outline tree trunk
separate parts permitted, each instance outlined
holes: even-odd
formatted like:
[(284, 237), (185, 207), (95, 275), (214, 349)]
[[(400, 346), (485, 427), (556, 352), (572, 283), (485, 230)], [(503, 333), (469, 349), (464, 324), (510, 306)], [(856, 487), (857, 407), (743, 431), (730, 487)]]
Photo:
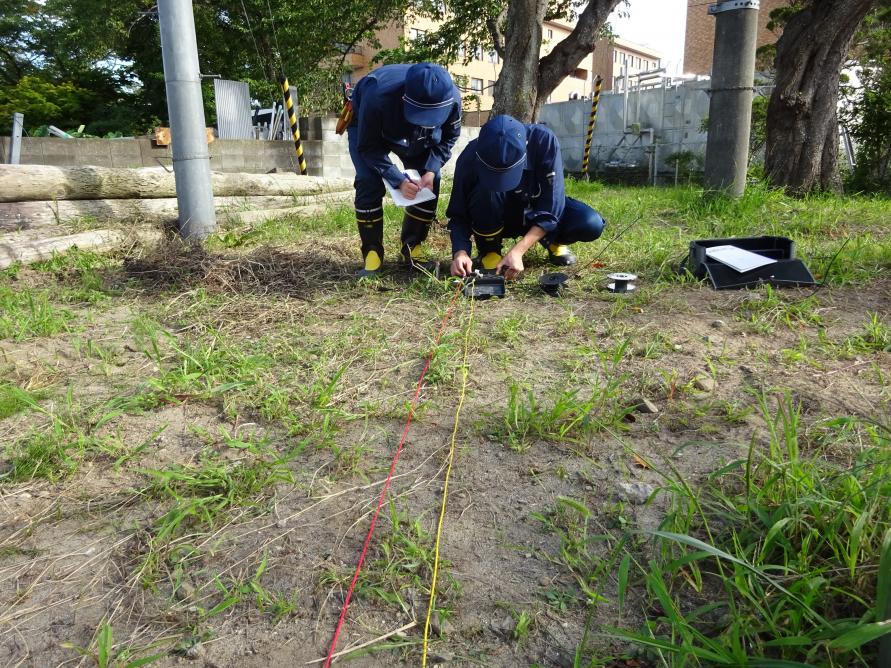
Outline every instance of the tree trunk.
[[(537, 95), (534, 110), (534, 118), (537, 118), (543, 104), (563, 79), (574, 71), (578, 65), (589, 53), (593, 52), (602, 27), (613, 10), (623, 0), (590, 0), (579, 18), (575, 28), (567, 38), (555, 45), (551, 52), (542, 58), (539, 64)], [(603, 76), (608, 73), (598, 73)]]
[(508, 114), (525, 123), (532, 122), (534, 118), (537, 92), (539, 60), (542, 37), (542, 26), (547, 5), (547, 0), (511, 0), (508, 8), (505, 32), (504, 63), (494, 91), (494, 103), (491, 115)]
[(771, 183), (795, 195), (802, 195), (817, 190), (840, 190), (840, 181), (837, 169), (838, 148), (838, 124), (837, 113), (839, 78), (857, 27), (874, 4), (874, 0), (810, 0), (804, 8), (789, 18), (777, 43), (775, 87), (768, 106), (765, 169)]
[[(548, 97), (564, 78), (573, 72), (584, 57), (593, 51), (601, 29), (612, 10), (623, 0), (590, 0), (570, 35), (556, 45), (549, 54), (541, 58), (542, 26), (547, 8), (547, 0), (510, 0), (504, 34), (503, 55), (504, 63), (495, 87), (492, 115), (508, 114), (524, 122), (534, 122)], [(499, 52), (502, 47), (498, 28), (492, 23), (489, 28)]]
[[(121, 169), (97, 167), (57, 167), (41, 165), (0, 165), (0, 202), (34, 201), (56, 199), (130, 199), (176, 197), (174, 174), (162, 168)], [(224, 173), (214, 172), (211, 177), (215, 196), (288, 195), (307, 195), (317, 193), (353, 190), (351, 180), (283, 174)]]

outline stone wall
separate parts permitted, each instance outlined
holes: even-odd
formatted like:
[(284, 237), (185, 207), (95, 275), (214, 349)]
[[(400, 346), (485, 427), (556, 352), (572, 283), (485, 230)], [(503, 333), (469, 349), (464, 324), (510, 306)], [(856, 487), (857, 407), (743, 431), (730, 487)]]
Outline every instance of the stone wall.
[[(21, 163), (61, 166), (89, 166), (131, 168), (157, 166), (172, 168), (172, 153), (170, 147), (155, 147), (149, 137), (110, 139), (64, 139), (52, 137), (22, 137)], [(211, 167), (213, 171), (263, 173), (274, 170), (295, 171), (296, 157), (293, 141), (233, 140), (216, 140), (209, 145)], [(353, 178), (354, 172), (348, 151), (346, 135), (336, 135), (336, 117), (315, 117), (300, 120), (303, 147), (310, 175)], [(480, 132), (478, 127), (465, 127), (454, 151), (452, 160), (445, 166), (444, 173), (452, 174), (457, 155)], [(0, 137), (0, 161), (5, 162), (9, 153), (9, 137)]]

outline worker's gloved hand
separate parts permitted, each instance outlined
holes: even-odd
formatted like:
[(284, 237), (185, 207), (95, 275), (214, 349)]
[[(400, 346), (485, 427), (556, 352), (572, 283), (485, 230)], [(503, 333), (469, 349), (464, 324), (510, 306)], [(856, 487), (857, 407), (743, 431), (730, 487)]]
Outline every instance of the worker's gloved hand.
[(434, 172), (426, 171), (421, 177), (419, 186), (422, 188), (427, 188), (432, 191), (434, 186), (435, 174)]
[(472, 273), (472, 259), (464, 250), (456, 252), (450, 265), (451, 276), (464, 277)]
[(524, 265), (522, 259), (522, 254), (516, 248), (512, 248), (502, 259), (498, 264), (496, 268), (496, 274), (504, 275), (506, 279), (515, 280), (524, 269)]
[(402, 194), (405, 198), (410, 200), (415, 198), (420, 189), (420, 187), (415, 183), (408, 179), (405, 179), (400, 185), (399, 189)]

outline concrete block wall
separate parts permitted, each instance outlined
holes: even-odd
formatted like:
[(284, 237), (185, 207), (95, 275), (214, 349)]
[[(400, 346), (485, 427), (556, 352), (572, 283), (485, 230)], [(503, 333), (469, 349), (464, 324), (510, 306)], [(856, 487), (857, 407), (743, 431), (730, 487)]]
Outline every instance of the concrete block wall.
[[(93, 166), (121, 168), (155, 167), (159, 165), (172, 169), (172, 152), (170, 147), (155, 147), (149, 137), (110, 139), (63, 139), (52, 137), (26, 137), (22, 139), (21, 163), (61, 166)], [(211, 167), (213, 171), (263, 173), (274, 171), (296, 171), (296, 153), (293, 141), (231, 140), (216, 140), (209, 145)], [(336, 116), (300, 118), (301, 139), (309, 174), (316, 176), (353, 178), (355, 174), (349, 154), (346, 135), (336, 135)], [(467, 144), (479, 134), (479, 127), (465, 127), (444, 172), (452, 175), (456, 158)], [(0, 161), (5, 162), (9, 153), (9, 137), (0, 137)]]
[[(709, 108), (708, 82), (689, 82), (681, 85), (641, 91), (639, 105), (636, 92), (629, 93), (627, 119), (627, 125), (638, 124), (642, 130), (653, 128), (653, 140), (651, 144), (649, 133), (633, 134), (626, 130), (624, 113), (625, 101), (624, 95), (617, 93), (606, 93), (601, 96), (589, 162), (589, 172), (600, 174), (610, 170), (619, 171), (630, 169), (648, 170), (651, 151), (655, 157), (657, 170), (661, 172), (672, 171), (673, 167), (665, 163), (665, 158), (676, 152), (688, 150), (704, 158), (706, 134), (699, 131), (703, 118), (707, 117)], [(552, 129), (560, 141), (565, 171), (580, 173), (591, 103), (587, 101), (567, 101), (543, 106), (539, 121)]]

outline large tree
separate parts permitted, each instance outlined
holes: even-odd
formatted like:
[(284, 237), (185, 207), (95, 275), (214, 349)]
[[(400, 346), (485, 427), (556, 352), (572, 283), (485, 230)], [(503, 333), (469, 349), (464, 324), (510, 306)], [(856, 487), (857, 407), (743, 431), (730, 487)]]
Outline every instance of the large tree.
[(542, 105), (564, 78), (573, 72), (584, 57), (593, 51), (609, 15), (621, 0), (590, 0), (578, 17), (576, 25), (568, 37), (556, 44), (546, 56), (540, 57), (542, 37), (542, 24), (548, 9), (548, 0), (510, 0), (503, 34), (499, 34), (496, 22), (492, 27), (495, 47), (503, 59), (503, 66), (495, 87), (493, 113), (509, 114), (526, 122), (535, 120)]
[[(383, 52), (377, 57), (386, 62), (432, 60), (448, 64), (461, 60), (467, 61), (478, 51), (495, 51), (502, 59), (503, 65), (494, 90), (494, 113), (506, 113), (528, 122), (536, 119), (542, 105), (564, 78), (573, 72), (584, 57), (593, 51), (597, 39), (608, 34), (607, 18), (619, 3), (631, 4), (629, 0), (591, 0), (586, 3), (580, 0), (450, 0), (446, 3), (429, 0), (423, 0), (412, 5), (414, 13), (438, 21), (439, 28), (400, 48)], [(547, 20), (558, 20), (575, 23), (574, 30), (545, 56), (541, 56), (543, 24)]]
[(772, 184), (783, 188), (792, 194), (802, 195), (817, 190), (839, 190), (841, 184), (837, 167), (838, 155), (838, 118), (839, 80), (858, 27), (876, 0), (799, 0), (793, 4), (776, 47), (775, 72), (775, 87), (768, 106), (765, 169)]

